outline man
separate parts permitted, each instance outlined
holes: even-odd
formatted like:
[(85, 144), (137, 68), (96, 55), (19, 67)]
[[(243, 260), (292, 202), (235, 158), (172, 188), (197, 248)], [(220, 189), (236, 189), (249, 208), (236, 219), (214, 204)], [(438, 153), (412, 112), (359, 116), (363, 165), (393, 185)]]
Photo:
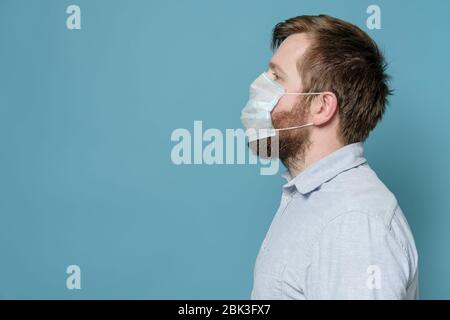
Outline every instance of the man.
[(296, 17), (277, 24), (273, 31), (272, 46), (276, 50), (266, 71), (252, 84), (250, 99), (242, 113), (242, 120), (249, 133), (250, 146), (257, 152), (262, 153), (253, 144), (263, 141), (270, 145), (279, 144), (278, 157), (288, 169), (284, 175), (288, 182), (283, 186), (281, 203), (257, 256), (254, 272), (254, 283), (251, 299), (418, 299), (418, 258), (412, 233), (395, 197), (379, 179), (364, 157), (362, 144), (382, 117), (390, 90), (387, 83), (386, 65), (382, 54), (368, 35), (356, 26), (333, 17), (321, 15)]

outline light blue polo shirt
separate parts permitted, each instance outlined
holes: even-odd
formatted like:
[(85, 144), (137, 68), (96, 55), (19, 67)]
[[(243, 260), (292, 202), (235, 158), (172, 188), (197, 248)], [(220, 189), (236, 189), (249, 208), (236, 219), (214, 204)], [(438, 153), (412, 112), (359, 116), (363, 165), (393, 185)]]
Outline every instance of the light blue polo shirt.
[(287, 171), (284, 175), (288, 181), (283, 187), (281, 202), (260, 249), (255, 263), (253, 287), (251, 294), (251, 299), (418, 299), (418, 257), (412, 233), (395, 197), (380, 180), (364, 158), (362, 143), (353, 143), (343, 147), (314, 163), (292, 179)]

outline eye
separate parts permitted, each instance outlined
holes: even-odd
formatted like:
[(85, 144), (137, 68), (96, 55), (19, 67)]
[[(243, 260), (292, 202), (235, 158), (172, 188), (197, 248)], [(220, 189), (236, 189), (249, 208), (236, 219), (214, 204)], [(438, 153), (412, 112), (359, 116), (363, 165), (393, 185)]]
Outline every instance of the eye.
[(281, 80), (279, 79), (281, 78), (277, 75), (279, 74), (277, 74), (274, 72), (272, 73), (275, 81)]

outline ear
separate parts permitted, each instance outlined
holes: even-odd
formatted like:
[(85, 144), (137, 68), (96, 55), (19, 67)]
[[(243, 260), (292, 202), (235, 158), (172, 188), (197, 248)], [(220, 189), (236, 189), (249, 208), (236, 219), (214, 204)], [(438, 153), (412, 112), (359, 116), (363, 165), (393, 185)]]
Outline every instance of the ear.
[(338, 109), (337, 103), (337, 99), (336, 95), (332, 92), (324, 92), (316, 97), (311, 105), (311, 113), (312, 121), (315, 126), (320, 126), (324, 125), (328, 123), (332, 120)]

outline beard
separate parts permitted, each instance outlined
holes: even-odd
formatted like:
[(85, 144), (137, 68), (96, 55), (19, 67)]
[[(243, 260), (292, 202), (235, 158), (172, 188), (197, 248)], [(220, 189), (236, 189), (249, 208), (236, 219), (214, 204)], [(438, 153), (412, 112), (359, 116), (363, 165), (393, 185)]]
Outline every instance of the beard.
[[(249, 143), (249, 147), (253, 153), (262, 158), (269, 159), (278, 157), (286, 167), (290, 167), (295, 166), (296, 163), (303, 163), (305, 154), (311, 144), (310, 139), (310, 131), (308, 127), (289, 130), (278, 131), (276, 136), (262, 139)], [(272, 123), (275, 129), (279, 129), (298, 126), (306, 123), (309, 111), (309, 107), (301, 107), (300, 104), (296, 104), (291, 111), (285, 111), (272, 113)]]

